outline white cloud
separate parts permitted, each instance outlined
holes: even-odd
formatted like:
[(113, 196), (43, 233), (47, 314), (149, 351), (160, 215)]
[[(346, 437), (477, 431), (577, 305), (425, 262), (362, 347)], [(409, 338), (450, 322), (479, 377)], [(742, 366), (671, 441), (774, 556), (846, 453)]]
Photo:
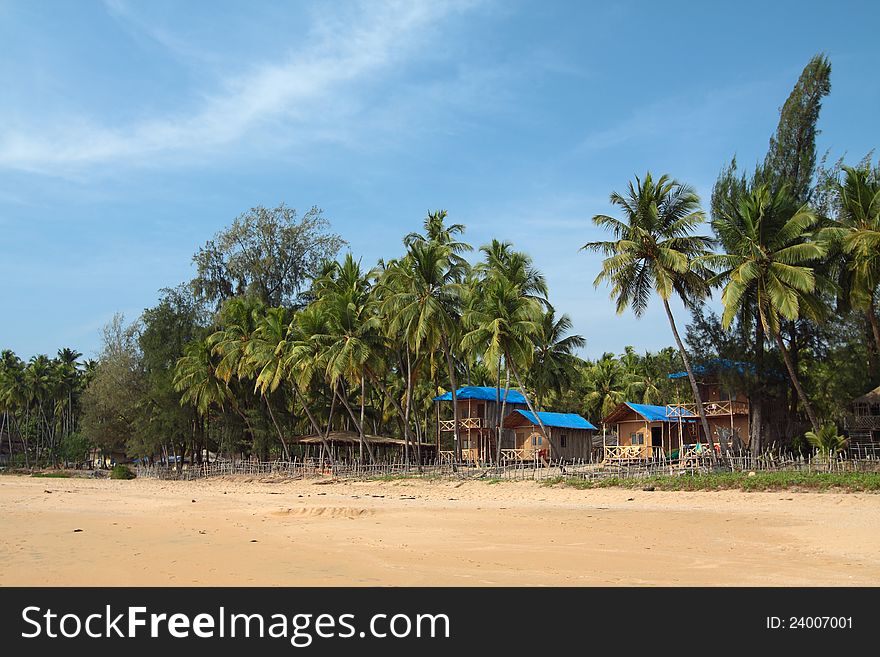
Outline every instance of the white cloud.
[[(198, 107), (189, 112), (171, 111), (165, 116), (128, 125), (109, 126), (89, 117), (52, 116), (39, 123), (8, 122), (0, 134), (0, 168), (69, 176), (89, 165), (154, 162), (164, 156), (207, 156), (223, 146), (240, 142), (264, 125), (286, 125), (299, 134), (332, 139), (339, 136), (328, 119), (343, 116), (355, 105), (354, 91), (372, 77), (404, 61), (407, 54), (423, 43), (427, 31), (448, 15), (471, 7), (472, 2), (432, 2), (417, 3), (390, 1), (358, 4), (352, 11), (332, 16), (317, 16), (302, 48), (275, 61), (263, 62), (245, 73), (223, 79), (218, 89), (203, 96)], [(150, 36), (167, 45), (171, 36), (154, 31)], [(118, 13), (123, 5), (114, 4)]]

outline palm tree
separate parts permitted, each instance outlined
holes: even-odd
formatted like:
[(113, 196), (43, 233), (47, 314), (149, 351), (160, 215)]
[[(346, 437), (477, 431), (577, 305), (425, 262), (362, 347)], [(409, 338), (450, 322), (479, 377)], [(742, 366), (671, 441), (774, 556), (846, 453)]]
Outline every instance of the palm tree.
[(817, 286), (814, 263), (826, 253), (826, 248), (818, 243), (807, 241), (804, 235), (819, 222), (816, 215), (805, 206), (798, 206), (789, 195), (785, 186), (773, 195), (766, 185), (759, 185), (745, 194), (735, 206), (725, 208), (713, 222), (713, 227), (725, 245), (726, 253), (702, 256), (699, 261), (721, 270), (709, 283), (724, 283), (722, 325), (727, 329), (747, 303), (754, 303), (762, 327), (775, 342), (783, 357), (791, 380), (804, 407), (814, 432), (819, 432), (819, 423), (802, 386), (781, 334), (780, 326), (783, 319), (794, 320), (804, 315), (819, 320), (824, 310), (815, 293)]
[(878, 353), (880, 350), (880, 324), (877, 317), (876, 291), (880, 281), (880, 181), (866, 165), (860, 168), (844, 167), (845, 177), (844, 182), (838, 185), (838, 191), (840, 212), (837, 219), (832, 225), (822, 231), (822, 236), (840, 244), (846, 260), (850, 277), (848, 289), (850, 305), (864, 311), (869, 322)]
[(536, 393), (536, 407), (542, 409), (545, 394), (551, 390), (561, 394), (563, 389), (576, 377), (578, 359), (573, 352), (586, 346), (586, 341), (581, 335), (566, 335), (572, 330), (572, 321), (566, 313), (556, 320), (554, 309), (550, 309), (542, 315), (534, 353), (531, 375)]
[[(363, 459), (363, 451), (365, 446), (372, 461), (374, 457), (371, 446), (366, 441), (362, 418), (358, 419), (351, 408), (345, 391), (338, 392), (344, 379), (361, 386), (363, 406), (364, 384), (367, 368), (376, 362), (384, 348), (380, 330), (381, 324), (371, 293), (370, 280), (372, 272), (361, 272), (360, 263), (347, 253), (347, 257), (318, 284), (322, 291), (318, 301), (326, 311), (328, 320), (328, 331), (325, 352), (327, 378), (334, 393), (342, 402), (359, 432), (360, 459)], [(407, 458), (409, 442), (406, 441)]]
[(810, 431), (806, 432), (805, 436), (810, 445), (814, 448), (821, 457), (826, 459), (830, 462), (837, 454), (845, 448), (847, 440), (844, 436), (838, 435), (837, 428), (832, 422), (823, 426), (818, 432), (814, 431)]
[(581, 249), (601, 252), (607, 256), (593, 285), (609, 282), (612, 286), (611, 296), (615, 300), (618, 315), (630, 307), (638, 318), (643, 314), (653, 291), (660, 297), (688, 376), (703, 430), (710, 444), (712, 459), (716, 459), (714, 442), (688, 355), (678, 331), (668, 300), (675, 294), (688, 306), (696, 305), (708, 292), (705, 269), (695, 263), (694, 259), (707, 253), (712, 241), (709, 237), (692, 234), (704, 221), (704, 215), (699, 208), (699, 198), (691, 188), (663, 175), (655, 182), (648, 172), (643, 182), (637, 176), (635, 186), (630, 182), (627, 196), (613, 192), (609, 201), (624, 212), (623, 220), (600, 214), (592, 217), (595, 224), (612, 232), (615, 240), (587, 242)]
[[(542, 312), (541, 304), (535, 299), (523, 294), (520, 285), (504, 276), (500, 271), (473, 287), (463, 318), (464, 325), (468, 332), (462, 337), (461, 346), (466, 353), (479, 353), (485, 363), (495, 363), (503, 360), (504, 366), (513, 374), (519, 388), (525, 397), (528, 408), (533, 413), (542, 434), (558, 453), (527, 393), (519, 373), (519, 366), (526, 367), (530, 365), (535, 355), (534, 346), (541, 330)], [(500, 451), (500, 439), (496, 447)]]
[(287, 340), (290, 330), (291, 312), (284, 308), (269, 308), (258, 320), (254, 330), (246, 344), (245, 355), (251, 369), (255, 374), (254, 392), (259, 392), (263, 399), (283, 448), (286, 460), (291, 457), (284, 436), (273, 411), (270, 396), (277, 390), (284, 379), (283, 355), (287, 347)]
[(609, 414), (621, 403), (625, 400), (625, 395), (629, 385), (626, 375), (622, 368), (619, 360), (612, 353), (606, 353), (587, 369), (586, 377), (589, 391), (585, 398), (586, 405), (597, 413), (599, 419), (603, 418)]
[(459, 341), (462, 295), (462, 283), (467, 273), (466, 263), (461, 263), (449, 245), (431, 241), (416, 240), (411, 244), (403, 263), (387, 269), (387, 294), (382, 306), (382, 315), (387, 318), (389, 332), (402, 334), (406, 343), (416, 356), (426, 351), (441, 350), (445, 357), (453, 401), (455, 456), (461, 458), (461, 448), (455, 360), (455, 349)]
[(227, 401), (235, 402), (225, 379), (217, 374), (217, 359), (210, 344), (204, 340), (197, 340), (185, 345), (183, 356), (176, 362), (173, 379), (174, 390), (182, 393), (180, 401), (181, 406), (191, 404), (202, 417), (206, 417), (213, 406), (222, 410)]

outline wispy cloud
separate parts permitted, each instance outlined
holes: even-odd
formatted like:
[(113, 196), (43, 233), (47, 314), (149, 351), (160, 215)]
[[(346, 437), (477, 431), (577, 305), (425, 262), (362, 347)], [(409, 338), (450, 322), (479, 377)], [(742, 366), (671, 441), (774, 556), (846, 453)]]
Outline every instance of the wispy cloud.
[(578, 145), (578, 151), (596, 151), (662, 136), (685, 136), (698, 138), (718, 129), (724, 120), (736, 118), (747, 104), (748, 100), (767, 90), (770, 85), (766, 82), (757, 82), (749, 84), (733, 86), (702, 94), (679, 95), (658, 100), (639, 107), (611, 126), (588, 134)]
[[(344, 116), (356, 102), (348, 96), (372, 78), (404, 62), (429, 29), (451, 14), (470, 8), (474, 3), (459, 1), (437, 2), (367, 2), (331, 16), (316, 16), (302, 47), (275, 60), (259, 63), (246, 72), (223, 78), (218, 86), (202, 95), (196, 107), (190, 110), (170, 109), (165, 116), (124, 125), (108, 125), (95, 118), (78, 116), (47, 116), (36, 122), (13, 121), (0, 128), (0, 168), (52, 174), (71, 174), (89, 166), (121, 162), (150, 163), (167, 156), (197, 157), (214, 153), (218, 148), (241, 142), (264, 126), (289, 137), (333, 139), (338, 136), (328, 118)], [(171, 49), (183, 47), (177, 38), (161, 30), (152, 30), (150, 36)], [(114, 11), (122, 13), (125, 5), (113, 4)]]

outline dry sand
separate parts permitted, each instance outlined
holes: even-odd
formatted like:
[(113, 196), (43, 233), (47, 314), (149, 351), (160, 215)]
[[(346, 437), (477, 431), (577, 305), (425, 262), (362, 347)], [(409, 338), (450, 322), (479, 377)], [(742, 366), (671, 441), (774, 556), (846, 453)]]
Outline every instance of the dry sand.
[(309, 481), (274, 482), (232, 478), (193, 482), (56, 479), (2, 476), (0, 482), (0, 585), (55, 585), (653, 585), (880, 585), (880, 495), (823, 493), (652, 492), (617, 489), (587, 490), (541, 486), (533, 482), (488, 484), (484, 482), (342, 482), (319, 485)]

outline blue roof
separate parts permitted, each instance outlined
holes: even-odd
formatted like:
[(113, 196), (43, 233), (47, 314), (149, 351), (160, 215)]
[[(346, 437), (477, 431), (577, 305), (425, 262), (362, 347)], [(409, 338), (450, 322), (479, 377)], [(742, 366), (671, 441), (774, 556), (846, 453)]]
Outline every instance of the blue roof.
[[(539, 412), (538, 415), (545, 426), (575, 429), (583, 429), (596, 430), (595, 426), (587, 420), (578, 414), (572, 413)], [(538, 425), (534, 415), (530, 411), (518, 409), (516, 412), (520, 414), (533, 424)]]
[[(474, 399), (489, 401), (495, 401), (498, 391), (495, 387), (481, 386), (465, 386), (457, 389), (456, 394), (457, 399), (461, 400)], [(522, 393), (516, 390), (508, 389), (506, 398), (508, 403), (519, 404), (525, 404), (526, 400)], [(434, 401), (452, 401), (452, 396), (451, 391), (433, 398)], [(505, 397), (505, 391), (503, 387), (500, 391), (499, 399), (503, 402)]]
[[(630, 408), (649, 421), (678, 422), (679, 417), (688, 418), (694, 418), (696, 414), (679, 406), (670, 406), (671, 411), (669, 416), (667, 416), (667, 406), (640, 404), (629, 402), (623, 402)], [(692, 422), (696, 420), (690, 419), (685, 422)]]
[[(750, 373), (755, 374), (755, 367), (752, 363), (719, 358), (713, 358), (705, 363), (694, 365), (692, 368), (695, 375), (702, 375), (723, 370), (730, 370), (735, 369), (741, 374)], [(673, 379), (684, 378), (688, 376), (686, 371), (681, 371), (668, 374), (668, 378)]]

